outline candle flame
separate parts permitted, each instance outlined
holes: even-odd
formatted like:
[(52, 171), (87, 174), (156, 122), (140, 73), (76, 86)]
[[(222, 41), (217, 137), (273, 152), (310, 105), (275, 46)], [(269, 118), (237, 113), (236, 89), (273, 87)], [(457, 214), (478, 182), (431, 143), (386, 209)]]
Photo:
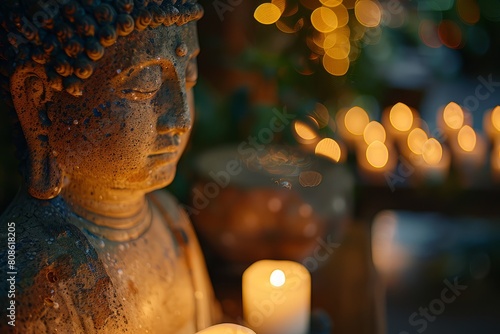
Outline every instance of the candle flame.
[(491, 118), (492, 124), (496, 131), (500, 131), (500, 106), (498, 106), (494, 108), (491, 114)]
[(464, 122), (464, 114), (462, 109), (459, 105), (454, 102), (450, 102), (444, 109), (443, 114), (443, 119), (445, 123), (448, 127), (452, 129), (457, 130), (461, 128)]
[(267, 25), (272, 24), (279, 20), (281, 16), (282, 12), (279, 7), (275, 4), (271, 3), (264, 3), (257, 7), (257, 8), (254, 13), (254, 18), (259, 22)]
[(286, 278), (285, 273), (281, 270), (277, 269), (272, 272), (270, 276), (270, 283), (275, 287), (280, 287), (284, 285), (286, 280)]
[(388, 162), (389, 154), (388, 149), (386, 145), (380, 141), (376, 140), (369, 145), (366, 150), (366, 158), (369, 164), (376, 168), (381, 168), (385, 166)]
[(316, 145), (315, 150), (315, 154), (318, 155), (323, 156), (330, 159), (335, 162), (339, 162), (339, 161), (341, 157), (341, 149), (338, 143), (334, 140), (330, 138), (324, 138)]
[(393, 127), (397, 130), (404, 132), (410, 130), (413, 124), (413, 114), (410, 108), (406, 104), (402, 103), (397, 103), (391, 108), (389, 116), (390, 122)]
[(467, 126), (462, 127), (459, 132), (458, 135), (458, 141), (459, 145), (464, 151), (468, 152), (472, 152), (474, 149), (476, 145), (477, 140), (475, 131), (469, 126), (465, 125)]
[(422, 148), (422, 153), (424, 161), (428, 163), (430, 165), (438, 165), (442, 158), (443, 154), (443, 150), (441, 144), (434, 138), (429, 138), (424, 144)]
[(296, 134), (302, 139), (308, 141), (313, 140), (317, 137), (316, 133), (313, 128), (303, 121), (298, 120), (294, 122), (294, 126)]
[(410, 150), (414, 153), (420, 155), (422, 154), (422, 149), (424, 144), (428, 139), (428, 137), (426, 133), (423, 129), (419, 128), (414, 128), (409, 134), (407, 139), (407, 143)]
[(365, 128), (369, 122), (369, 117), (366, 111), (362, 107), (355, 106), (347, 111), (344, 119), (344, 123), (347, 130), (351, 133), (355, 135), (362, 135)]
[(384, 143), (386, 139), (386, 133), (384, 127), (380, 123), (376, 121), (372, 121), (366, 126), (364, 130), (363, 135), (364, 140), (368, 145), (377, 140)]

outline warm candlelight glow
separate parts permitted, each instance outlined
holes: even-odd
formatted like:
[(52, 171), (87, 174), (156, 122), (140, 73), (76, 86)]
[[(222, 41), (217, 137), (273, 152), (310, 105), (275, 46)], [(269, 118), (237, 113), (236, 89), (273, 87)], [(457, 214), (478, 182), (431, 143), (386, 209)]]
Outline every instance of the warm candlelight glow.
[(367, 147), (366, 152), (366, 159), (370, 165), (376, 168), (380, 168), (384, 167), (387, 163), (389, 158), (389, 153), (386, 145), (380, 141), (374, 141)]
[(348, 72), (350, 61), (348, 57), (347, 57), (340, 59), (336, 59), (331, 57), (329, 54), (325, 53), (325, 54), (323, 58), (323, 66), (327, 72), (331, 74), (337, 76), (341, 76)]
[(408, 264), (408, 256), (402, 247), (396, 242), (398, 225), (396, 214), (392, 211), (383, 211), (376, 215), (373, 222), (372, 231), (372, 257), (375, 267), (380, 274), (387, 278), (391, 278), (396, 272)]
[(313, 113), (313, 116), (317, 123), (319, 128), (321, 128), (325, 127), (329, 124), (330, 120), (330, 116), (327, 107), (320, 103), (316, 103), (316, 106)]
[[(338, 5), (334, 6), (330, 6), (332, 10), (336, 14), (338, 22), (338, 27), (341, 28), (339, 27), (344, 27), (348, 24), (349, 18), (349, 13), (346, 7), (341, 3)], [(338, 28), (337, 29), (336, 31), (338, 31)]]
[(365, 128), (363, 134), (364, 141), (369, 145), (375, 141), (379, 141), (383, 143), (385, 142), (386, 138), (386, 132), (382, 124), (376, 121), (371, 121)]
[(324, 138), (317, 144), (315, 150), (315, 154), (318, 155), (323, 156), (330, 159), (335, 162), (339, 162), (339, 161), (341, 157), (341, 149), (338, 143), (334, 140), (330, 138)]
[(264, 3), (259, 6), (256, 9), (254, 13), (254, 18), (260, 23), (269, 25), (274, 23), (280, 19), (282, 13), (279, 7), (272, 3)]
[(280, 12), (283, 13), (286, 7), (286, 0), (271, 0), (271, 3), (275, 5), (279, 8)]
[(391, 108), (389, 116), (390, 122), (393, 127), (397, 130), (404, 132), (410, 130), (413, 124), (413, 114), (411, 110), (408, 106), (403, 103), (397, 103)]
[(356, 106), (347, 111), (344, 119), (344, 123), (346, 128), (350, 133), (358, 136), (362, 135), (365, 128), (369, 122), (369, 117), (366, 111), (360, 107)]
[(338, 20), (336, 15), (331, 9), (324, 7), (319, 7), (312, 12), (311, 17), (311, 22), (315, 29), (321, 32), (325, 33), (330, 32), (337, 28), (338, 24)]
[(497, 132), (500, 132), (500, 106), (496, 106), (491, 113), (491, 121), (494, 128)]
[(255, 334), (255, 332), (245, 327), (233, 324), (225, 323), (224, 324), (220, 324), (212, 326), (208, 328), (196, 333), (197, 334)]
[(270, 282), (273, 286), (278, 287), (280, 287), (284, 285), (286, 281), (286, 277), (284, 272), (281, 270), (277, 269), (272, 272), (270, 276)]
[(467, 126), (462, 127), (458, 133), (458, 143), (461, 148), (465, 151), (468, 152), (472, 152), (474, 149), (476, 145), (476, 134), (474, 130), (469, 126), (465, 125)]
[(419, 128), (414, 128), (409, 134), (407, 139), (407, 143), (410, 150), (414, 153), (419, 155), (422, 154), (422, 151), (424, 143), (428, 140), (428, 137), (426, 133), (423, 129)]
[(326, 48), (325, 46), (325, 51), (328, 56), (334, 59), (343, 59), (348, 57), (350, 52), (351, 44), (348, 36), (340, 34), (330, 34), (325, 40), (325, 45), (328, 43), (332, 43), (333, 38), (334, 39), (332, 47)]
[(451, 102), (444, 108), (443, 113), (443, 119), (446, 125), (450, 128), (456, 130), (460, 129), (463, 126), (464, 122), (464, 113), (462, 109), (459, 105), (454, 102)]
[(317, 137), (316, 133), (312, 128), (312, 127), (302, 121), (298, 120), (294, 122), (294, 128), (297, 135), (302, 139), (306, 141), (310, 141), (316, 138)]
[(328, 7), (335, 7), (341, 4), (343, 0), (320, 0), (320, 2), (324, 5)]
[(375, 1), (361, 0), (356, 1), (355, 8), (355, 15), (357, 19), (363, 26), (368, 27), (375, 27), (379, 25), (381, 19), (382, 13), (380, 8)]
[(243, 273), (242, 284), (243, 315), (247, 326), (260, 334), (307, 334), (309, 329), (310, 311), (311, 278), (309, 273), (305, 267), (299, 263), (290, 261), (261, 260), (253, 264)]
[(493, 174), (496, 180), (499, 181), (500, 179), (500, 145), (496, 145), (492, 150), (491, 155), (491, 166), (493, 170)]
[(431, 138), (426, 141), (422, 147), (422, 154), (424, 161), (430, 165), (438, 165), (442, 158), (443, 154), (443, 150), (441, 145), (435, 138)]

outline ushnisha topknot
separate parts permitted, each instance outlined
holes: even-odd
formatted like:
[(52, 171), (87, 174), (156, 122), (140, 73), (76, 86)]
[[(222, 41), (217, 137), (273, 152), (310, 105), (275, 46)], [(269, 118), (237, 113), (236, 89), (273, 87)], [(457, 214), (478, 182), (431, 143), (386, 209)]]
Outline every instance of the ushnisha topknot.
[(140, 31), (161, 26), (182, 25), (202, 17), (204, 8), (194, 0), (1, 0), (0, 7), (0, 46), (0, 74), (7, 78), (11, 75), (16, 65), (25, 62), (30, 59), (37, 63), (44, 65), (52, 88), (59, 91), (64, 90), (75, 96), (82, 95), (81, 82), (91, 76), (96, 62), (104, 56), (105, 48), (114, 44), (119, 37), (126, 36), (136, 30)]

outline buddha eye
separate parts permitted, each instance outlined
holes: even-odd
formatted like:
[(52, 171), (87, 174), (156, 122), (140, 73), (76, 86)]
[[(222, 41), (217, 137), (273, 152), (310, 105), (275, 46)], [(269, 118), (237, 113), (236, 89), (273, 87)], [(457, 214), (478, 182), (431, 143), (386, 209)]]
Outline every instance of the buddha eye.
[(188, 61), (186, 68), (186, 90), (193, 88), (196, 84), (198, 76), (196, 58), (194, 57)]
[(160, 89), (163, 83), (162, 74), (162, 68), (158, 65), (151, 66), (148, 66), (133, 70), (129, 70), (123, 77), (120, 91), (126, 98), (136, 100), (152, 98)]

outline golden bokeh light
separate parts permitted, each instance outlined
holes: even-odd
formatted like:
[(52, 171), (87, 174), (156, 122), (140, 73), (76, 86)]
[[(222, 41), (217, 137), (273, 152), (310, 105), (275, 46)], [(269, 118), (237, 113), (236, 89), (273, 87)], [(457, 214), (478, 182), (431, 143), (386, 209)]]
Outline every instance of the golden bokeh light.
[(309, 121), (309, 124), (313, 124), (314, 126), (314, 128), (319, 129), (320, 127), (318, 122), (316, 118), (311, 115), (307, 115), (305, 118)]
[(325, 36), (322, 47), (326, 50), (330, 49), (330, 48), (334, 47), (337, 41), (337, 36), (340, 34), (335, 31), (334, 31), (330, 33)]
[(387, 165), (389, 158), (389, 153), (388, 149), (386, 145), (380, 141), (374, 141), (367, 147), (366, 152), (366, 159), (370, 165), (376, 168), (382, 168)]
[(431, 138), (426, 141), (425, 142), (422, 147), (422, 156), (425, 162), (433, 166), (438, 165), (441, 161), (443, 154), (443, 149), (440, 143), (434, 138)]
[[(349, 38), (344, 35), (340, 34), (337, 34), (335, 38), (335, 42), (333, 46), (330, 48), (326, 50), (326, 54), (332, 58), (335, 59), (340, 59), (347, 58), (349, 54), (350, 50), (350, 42)], [(327, 39), (325, 39), (326, 43)]]
[(396, 103), (391, 109), (389, 115), (390, 122), (393, 127), (397, 130), (403, 132), (409, 131), (413, 124), (413, 114), (410, 108), (406, 104), (402, 103)]
[(347, 8), (342, 4), (339, 5), (330, 9), (336, 14), (338, 22), (338, 27), (344, 27), (348, 24), (349, 20), (349, 14)]
[(275, 23), (277, 28), (281, 31), (285, 33), (292, 34), (298, 32), (304, 25), (304, 20), (305, 19), (301, 18), (295, 22), (293, 26), (291, 26), (281, 20), (279, 20)]
[(363, 26), (368, 27), (375, 27), (379, 25), (381, 20), (382, 13), (380, 7), (376, 1), (366, 0), (358, 0), (355, 5), (355, 15), (357, 19)]
[(499, 172), (500, 174), (500, 145), (497, 144), (492, 150), (490, 158), (491, 162), (491, 167), (492, 165), (493, 170), (497, 172), (497, 176), (500, 176)]
[[(324, 48), (325, 43), (325, 39), (331, 34), (327, 34), (314, 30), (312, 34), (312, 39), (315, 45), (316, 44), (318, 47), (323, 48)], [(331, 46), (333, 46), (334, 42), (334, 40), (332, 44)]]
[(339, 6), (342, 2), (342, 0), (320, 0), (320, 1), (324, 6), (329, 7), (334, 7)]
[(500, 106), (496, 106), (491, 113), (491, 121), (493, 126), (495, 130), (500, 132)]
[(458, 130), (463, 126), (464, 122), (464, 113), (462, 109), (459, 105), (454, 102), (451, 102), (444, 108), (443, 113), (443, 118), (445, 125), (454, 130)]
[(311, 141), (317, 137), (317, 135), (313, 128), (303, 121), (297, 120), (294, 123), (294, 128), (297, 135), (302, 139), (307, 141)]
[(424, 143), (428, 140), (428, 137), (426, 133), (423, 129), (419, 128), (414, 128), (409, 134), (407, 139), (407, 143), (409, 148), (412, 152), (416, 154), (421, 155), (423, 151), (423, 147)]
[(462, 127), (458, 133), (457, 139), (459, 144), (460, 148), (467, 152), (472, 152), (476, 146), (477, 139), (475, 131), (470, 126), (466, 125)]
[(318, 155), (325, 157), (335, 162), (339, 162), (339, 161), (341, 157), (341, 149), (338, 143), (334, 140), (330, 138), (325, 138), (318, 142), (318, 143), (315, 148), (315, 154)]
[(356, 106), (348, 110), (344, 118), (344, 124), (346, 129), (352, 134), (360, 136), (363, 135), (364, 129), (368, 125), (369, 121), (369, 117), (366, 111), (362, 107)]
[(363, 136), (364, 140), (368, 145), (374, 142), (375, 141), (379, 141), (383, 143), (385, 142), (386, 138), (386, 132), (382, 124), (376, 121), (371, 121), (373, 122), (368, 123), (363, 132)]
[(331, 57), (327, 54), (325, 54), (323, 58), (323, 66), (327, 72), (333, 75), (337, 76), (341, 76), (347, 73), (347, 72), (349, 68), (350, 62), (349, 58), (337, 59)]
[(285, 11), (287, 2), (286, 0), (272, 0), (271, 3), (277, 7), (280, 11), (282, 14)]
[(338, 24), (338, 20), (336, 15), (331, 9), (324, 7), (319, 7), (312, 12), (311, 17), (311, 22), (315, 29), (321, 32), (325, 33), (330, 32), (337, 28)]
[(254, 18), (259, 22), (267, 25), (272, 24), (276, 22), (280, 19), (282, 12), (278, 6), (272, 3), (264, 3), (257, 7), (254, 13)]
[(329, 124), (330, 116), (328, 110), (324, 105), (320, 103), (316, 103), (315, 110), (314, 108), (313, 116), (317, 123), (319, 128), (323, 128)]

